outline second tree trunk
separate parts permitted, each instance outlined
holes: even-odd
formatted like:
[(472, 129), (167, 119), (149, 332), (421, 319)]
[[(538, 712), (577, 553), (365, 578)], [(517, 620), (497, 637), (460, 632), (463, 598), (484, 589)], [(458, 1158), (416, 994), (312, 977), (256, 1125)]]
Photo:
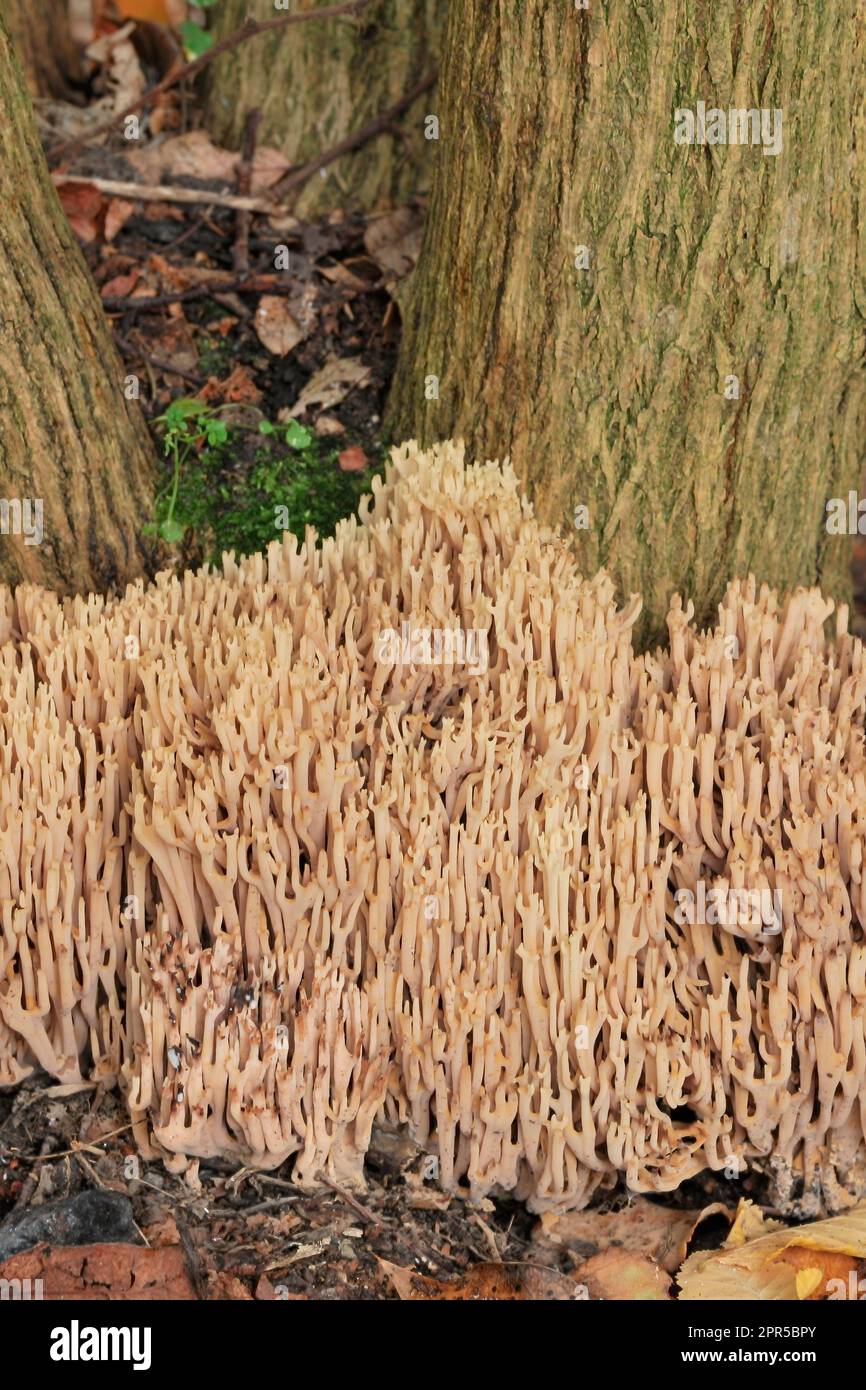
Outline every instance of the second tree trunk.
[[(414, 280), (390, 411), (390, 431), (396, 438), (464, 436), (475, 457), (512, 457), (544, 518), (567, 524), (586, 570), (606, 564), (625, 593), (640, 590), (647, 606), (644, 634), (659, 632), (674, 587), (694, 598), (700, 618), (709, 618), (730, 574), (748, 571), (783, 587), (820, 580), (830, 592), (846, 592), (850, 542), (825, 531), (825, 502), (858, 486), (866, 436), (866, 399), (862, 209), (866, 204), (866, 41), (852, 8), (757, 0), (726, 8), (706, 0), (662, 0), (651, 8), (619, 0), (584, 10), (558, 0), (454, 0), (447, 25), (440, 81), (440, 151), (424, 247)], [(699, 101), (712, 108), (764, 109), (767, 140), (756, 145), (677, 143), (678, 107), (697, 113)], [(781, 110), (780, 147), (775, 149), (775, 110)]]
[[(279, 148), (293, 164), (303, 164), (372, 122), (435, 70), (443, 0), (374, 0), (357, 15), (304, 23), (251, 39), (214, 64), (208, 81), (207, 118), (211, 134), (234, 147), (239, 146), (247, 113), (254, 108), (262, 109), (261, 142)], [(429, 92), (398, 119), (394, 129), (381, 133), (314, 176), (296, 198), (296, 209), (303, 217), (338, 208), (361, 209), (400, 205), (429, 184), (430, 144), (424, 137), (424, 116), (433, 108)], [(217, 39), (239, 28), (248, 14), (259, 20), (275, 18), (274, 0), (223, 0), (214, 12)], [(291, 8), (300, 11), (320, 8), (323, 0), (301, 0)]]

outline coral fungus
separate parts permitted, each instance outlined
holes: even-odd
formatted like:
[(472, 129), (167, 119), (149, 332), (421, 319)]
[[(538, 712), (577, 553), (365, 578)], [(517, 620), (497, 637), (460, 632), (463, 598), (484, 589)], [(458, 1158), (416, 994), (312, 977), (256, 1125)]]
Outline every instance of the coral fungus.
[[(270, 1167), (295, 1154), (295, 1180), (362, 1182), (364, 1154), (377, 1116), (404, 1123), (438, 1154), (441, 1184), (483, 1194), (511, 1189), (535, 1210), (579, 1206), (620, 1175), (634, 1191), (667, 1191), (701, 1170), (763, 1165), (782, 1197), (837, 1208), (866, 1188), (866, 948), (864, 716), (866, 661), (844, 613), (813, 589), (783, 599), (748, 580), (731, 584), (712, 632), (695, 631), (689, 609), (672, 600), (668, 648), (636, 655), (630, 638), (640, 601), (618, 610), (609, 578), (582, 579), (562, 538), (536, 524), (508, 466), (466, 466), (454, 444), (421, 454), (411, 445), (396, 451), (384, 483), (332, 540), (286, 538), (240, 563), (130, 586), (123, 597), (61, 600), (39, 589), (0, 590), (0, 1082), (12, 1084), (39, 1067), (67, 1081), (85, 1072), (122, 1081), (141, 1148), (174, 1161), (218, 1155)], [(723, 908), (770, 895), (773, 915)]]

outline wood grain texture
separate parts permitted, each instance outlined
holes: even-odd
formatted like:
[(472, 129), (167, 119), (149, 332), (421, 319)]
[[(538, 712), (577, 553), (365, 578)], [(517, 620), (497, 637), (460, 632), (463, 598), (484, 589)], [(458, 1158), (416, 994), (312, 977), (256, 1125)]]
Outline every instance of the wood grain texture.
[(0, 18), (0, 499), (42, 499), (45, 537), (39, 545), (26, 545), (22, 536), (0, 535), (0, 583), (39, 582), (65, 593), (118, 586), (146, 571), (152, 558), (139, 533), (151, 510), (155, 453), (140, 409), (124, 398), (124, 370), (113, 343), (100, 300), (49, 177), (20, 66), (14, 56), (7, 30)]
[(69, 22), (68, 0), (0, 0), (0, 16), (4, 19), (26, 77), (28, 88), (32, 96), (67, 99), (82, 75), (79, 53), (72, 39)]
[[(403, 346), (386, 422), (394, 438), (463, 436), (475, 456), (512, 457), (543, 518), (572, 525), (576, 506), (587, 506), (590, 527), (572, 532), (584, 568), (609, 567), (624, 594), (640, 590), (645, 598), (644, 636), (659, 634), (672, 589), (690, 594), (702, 619), (710, 617), (730, 575), (750, 571), (781, 587), (820, 581), (830, 592), (847, 595), (850, 541), (824, 531), (824, 504), (860, 482), (866, 437), (864, 252), (866, 248), (866, 33), (852, 6), (754, 0), (726, 8), (707, 0), (609, 0), (583, 11), (559, 0), (454, 0), (446, 29), (440, 83), (441, 136), (424, 249), (408, 295)], [(704, 101), (708, 106), (782, 109), (783, 148), (776, 159), (749, 145), (683, 146), (674, 142), (674, 111)], [(440, 377), (439, 400), (425, 400), (425, 377)], [(727, 377), (739, 377), (739, 399), (725, 398)], [(589, 248), (589, 269), (574, 266), (578, 246)]]
[[(436, 67), (440, 37), (446, 5), (440, 0), (376, 0), (356, 17), (312, 22), (250, 40), (225, 59), (215, 61), (207, 82), (207, 122), (214, 137), (238, 149), (247, 112), (257, 107), (263, 111), (259, 142), (278, 148), (295, 164), (304, 164), (379, 116)], [(393, 131), (382, 134), (329, 167), (326, 179), (316, 175), (301, 191), (295, 207), (303, 217), (338, 208), (367, 210), (401, 204), (429, 187), (432, 164), (431, 142), (424, 139), (423, 118), (436, 109), (432, 93), (415, 104)], [(274, 18), (273, 0), (223, 0), (213, 13), (217, 37), (239, 28), (248, 13), (257, 19)], [(292, 10), (316, 9), (322, 0), (298, 0)]]

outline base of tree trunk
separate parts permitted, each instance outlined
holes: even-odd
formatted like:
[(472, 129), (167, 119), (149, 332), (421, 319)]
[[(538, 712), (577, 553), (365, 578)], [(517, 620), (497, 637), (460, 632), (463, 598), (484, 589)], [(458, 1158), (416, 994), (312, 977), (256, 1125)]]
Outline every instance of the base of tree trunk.
[[(358, 15), (311, 22), (250, 40), (213, 65), (208, 76), (206, 118), (212, 136), (233, 148), (240, 148), (246, 116), (252, 108), (262, 109), (259, 143), (276, 147), (295, 165), (304, 164), (377, 118), (435, 69), (442, 12), (441, 0), (376, 0)], [(436, 111), (434, 95), (430, 92), (399, 119), (398, 129), (379, 135), (314, 176), (298, 194), (294, 210), (304, 218), (335, 209), (399, 206), (428, 187), (435, 143), (424, 138), (424, 117)], [(257, 19), (274, 19), (274, 0), (223, 0), (213, 13), (217, 38), (240, 27), (248, 13)], [(291, 8), (298, 11), (321, 7), (321, 0), (301, 0)]]
[(64, 593), (103, 590), (126, 583), (150, 569), (153, 556), (139, 534), (152, 509), (156, 456), (144, 419), (136, 403), (125, 398), (124, 373), (94, 284), (50, 180), (23, 77), (0, 18), (0, 583), (39, 582)]
[[(466, 0), (449, 13), (440, 78), (441, 139), (424, 247), (409, 293), (402, 346), (386, 422), (392, 439), (464, 437), (474, 458), (511, 457), (542, 517), (566, 525), (586, 572), (607, 565), (624, 594), (640, 590), (647, 604), (642, 636), (659, 634), (673, 589), (692, 596), (701, 622), (712, 615), (730, 576), (750, 572), (782, 589), (818, 582), (839, 597), (849, 594), (850, 539), (826, 531), (825, 503), (859, 486), (866, 435), (866, 339), (861, 210), (866, 203), (866, 32), (850, 7), (750, 1), (728, 8), (697, 0), (685, 25), (677, 0), (642, 6), (619, 0), (583, 9), (542, 0), (502, 5)], [(676, 108), (708, 107), (782, 109), (782, 149), (774, 156), (760, 146), (677, 144)]]

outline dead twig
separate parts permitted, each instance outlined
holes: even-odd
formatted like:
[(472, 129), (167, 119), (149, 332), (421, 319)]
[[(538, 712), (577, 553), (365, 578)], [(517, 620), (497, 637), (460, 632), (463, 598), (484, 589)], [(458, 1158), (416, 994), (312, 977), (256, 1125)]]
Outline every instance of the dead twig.
[(51, 177), (55, 185), (80, 184), (90, 185), (100, 192), (130, 200), (167, 202), (228, 208), (238, 211), (257, 212), (273, 215), (283, 214), (285, 210), (269, 199), (196, 189), (189, 189), (176, 185), (153, 185), (54, 172)]
[(245, 1217), (256, 1214), (288, 1206), (301, 1200), (301, 1193), (296, 1195), (270, 1199), (245, 1207), (232, 1208), (233, 1214)]
[[(237, 181), (237, 194), (242, 197), (249, 197), (251, 192), (253, 163), (255, 155), (258, 131), (262, 113), (260, 109), (253, 109), (248, 114), (245, 122), (241, 155), (238, 168)], [(235, 239), (233, 249), (233, 263), (235, 271), (239, 273), (248, 272), (250, 267), (249, 242), (251, 223), (251, 211), (247, 209), (239, 209), (237, 213)]]
[(382, 1228), (382, 1221), (349, 1193), (326, 1177), (321, 1176), (320, 1180), (354, 1211), (374, 1228), (369, 1234), (374, 1235)]
[(397, 102), (365, 126), (345, 138), (309, 162), (287, 173), (271, 187), (271, 192), (275, 199), (282, 200), (287, 193), (302, 186), (312, 175), (344, 155), (358, 148), (377, 135), (388, 129), (392, 122), (413, 105), (416, 100), (433, 86), (437, 79), (437, 73), (433, 72), (420, 81)]
[(127, 107), (92, 130), (53, 147), (48, 153), (49, 161), (68, 156), (89, 142), (111, 132), (129, 116), (152, 107), (162, 94), (189, 78), (195, 76), (209, 63), (254, 37), (283, 27), (318, 19), (323, 20), (344, 15), (354, 15), (367, 6), (371, 0), (347, 0), (347, 2), (311, 10), (281, 14), (271, 19), (261, 21), (248, 17), (240, 28), (217, 42), (210, 49), (193, 60), (174, 69)]
[(55, 1145), (55, 1137), (50, 1135), (44, 1138), (40, 1150), (39, 1156), (35, 1158), (30, 1171), (23, 1183), (13, 1208), (13, 1212), (18, 1212), (27, 1207), (38, 1183), (41, 1171), (38, 1166), (40, 1162), (49, 1156)]
[(219, 300), (220, 296), (236, 292), (245, 293), (264, 293), (269, 295), (290, 294), (295, 290), (293, 286), (278, 282), (274, 276), (258, 275), (251, 278), (242, 278), (226, 281), (209, 281), (178, 292), (149, 296), (136, 299), (129, 296), (111, 296), (102, 300), (103, 308), (110, 312), (136, 313), (150, 311), (178, 303), (184, 303), (198, 298), (209, 297)]

